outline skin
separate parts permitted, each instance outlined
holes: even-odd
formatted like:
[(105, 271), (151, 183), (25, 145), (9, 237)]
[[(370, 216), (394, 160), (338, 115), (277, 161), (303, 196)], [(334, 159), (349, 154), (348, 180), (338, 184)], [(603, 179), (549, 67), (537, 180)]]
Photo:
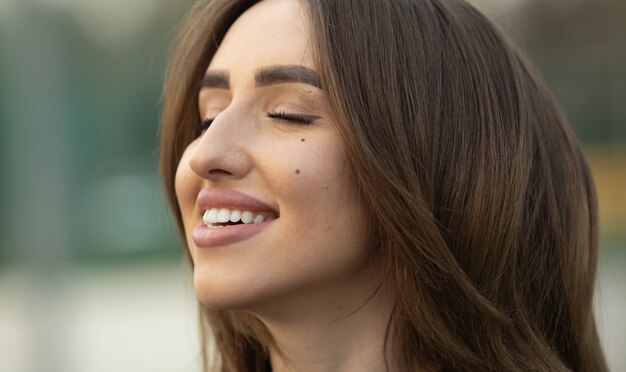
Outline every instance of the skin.
[[(177, 169), (175, 184), (190, 251), (194, 264), (194, 289), (199, 300), (209, 308), (239, 310), (254, 314), (268, 327), (280, 352), (274, 346), (269, 350), (273, 371), (384, 371), (383, 342), (392, 304), (386, 290), (375, 291), (382, 282), (382, 269), (366, 260), (367, 247), (366, 212), (356, 195), (354, 181), (348, 170), (343, 145), (323, 91), (309, 84), (289, 82), (258, 87), (253, 76), (259, 67), (275, 65), (301, 65), (315, 70), (305, 13), (296, 0), (267, 0), (254, 5), (232, 25), (206, 71), (228, 71), (229, 87), (202, 89), (199, 98), (199, 109), (202, 117), (216, 117), (211, 126), (188, 146)], [(202, 211), (194, 204), (200, 188), (229, 188), (244, 192), (276, 208), (281, 215), (261, 232), (245, 240), (218, 247), (196, 247), (190, 233), (201, 221)], [(309, 126), (265, 117), (271, 111), (318, 116)]]

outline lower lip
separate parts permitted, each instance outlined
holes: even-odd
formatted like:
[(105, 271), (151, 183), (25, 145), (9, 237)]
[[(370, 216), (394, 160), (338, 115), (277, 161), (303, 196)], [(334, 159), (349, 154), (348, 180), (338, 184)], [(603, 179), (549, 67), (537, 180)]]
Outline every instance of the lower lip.
[(201, 224), (193, 230), (192, 235), (193, 240), (196, 246), (201, 247), (213, 247), (220, 246), (237, 242), (244, 240), (258, 233), (268, 226), (274, 220), (258, 223), (231, 225), (218, 228), (210, 228), (204, 224)]

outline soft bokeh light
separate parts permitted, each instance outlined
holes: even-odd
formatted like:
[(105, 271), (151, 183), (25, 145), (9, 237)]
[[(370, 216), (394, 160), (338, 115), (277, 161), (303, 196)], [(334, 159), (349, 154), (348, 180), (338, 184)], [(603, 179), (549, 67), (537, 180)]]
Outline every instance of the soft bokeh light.
[(111, 48), (121, 47), (124, 43), (138, 42), (147, 30), (150, 24), (158, 20), (158, 14), (162, 4), (154, 0), (135, 0), (131, 1), (119, 0), (109, 0), (105, 1), (93, 0), (36, 0), (48, 11), (54, 11), (66, 13), (78, 24), (83, 34), (90, 40), (100, 46)]

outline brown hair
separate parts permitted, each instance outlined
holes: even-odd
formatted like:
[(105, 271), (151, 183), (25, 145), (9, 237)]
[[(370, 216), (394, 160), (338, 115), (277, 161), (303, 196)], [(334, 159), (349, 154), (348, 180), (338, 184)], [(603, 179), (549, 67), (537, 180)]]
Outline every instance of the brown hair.
[[(590, 171), (569, 124), (539, 76), (483, 15), (462, 0), (338, 0), (306, 0), (318, 72), (344, 143), (358, 188), (369, 209), (372, 255), (384, 261), (396, 301), (388, 331), (404, 360), (393, 361), (407, 370), (415, 370), (423, 361), (458, 371), (607, 371), (597, 335), (592, 308), (598, 246), (597, 203)], [(256, 1), (198, 1), (192, 8), (175, 45), (165, 80), (161, 140), (160, 166), (164, 186), (177, 222), (182, 243), (186, 244), (184, 228), (174, 190), (174, 173), (186, 146), (192, 139), (192, 123), (198, 120), (198, 89), (203, 73), (231, 23)], [(221, 371), (269, 370), (267, 349), (272, 337), (255, 317), (234, 311), (214, 310), (200, 306), (205, 368), (207, 339), (212, 332)]]

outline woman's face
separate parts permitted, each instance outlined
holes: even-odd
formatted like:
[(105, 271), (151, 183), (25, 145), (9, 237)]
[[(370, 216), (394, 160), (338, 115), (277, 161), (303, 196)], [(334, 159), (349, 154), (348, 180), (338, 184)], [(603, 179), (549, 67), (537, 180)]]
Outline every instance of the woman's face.
[[(187, 147), (177, 169), (175, 185), (189, 248), (194, 264), (194, 285), (197, 296), (207, 307), (226, 309), (251, 309), (285, 300), (353, 285), (362, 280), (367, 241), (365, 209), (359, 201), (347, 164), (343, 146), (323, 92), (318, 85), (312, 57), (306, 16), (296, 0), (266, 0), (255, 5), (243, 14), (230, 28), (208, 67), (199, 96), (199, 110), (202, 118), (214, 118), (211, 125)], [(204, 216), (247, 221), (262, 216), (264, 222), (212, 228), (202, 223)], [(232, 189), (257, 200), (245, 200)]]

